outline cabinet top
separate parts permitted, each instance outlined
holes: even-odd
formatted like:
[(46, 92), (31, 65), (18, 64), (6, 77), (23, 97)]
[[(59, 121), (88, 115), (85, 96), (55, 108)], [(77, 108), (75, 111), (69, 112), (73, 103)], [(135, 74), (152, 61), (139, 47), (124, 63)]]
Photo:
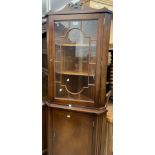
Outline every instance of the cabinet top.
[(104, 7), (105, 8), (100, 9), (96, 9), (92, 8), (85, 4), (80, 2), (81, 3), (76, 3), (74, 4), (70, 3), (66, 5), (63, 9), (57, 12), (50, 11), (48, 14), (49, 15), (64, 15), (79, 14), (85, 14), (100, 13), (107, 13), (112, 14), (112, 11), (111, 11)]

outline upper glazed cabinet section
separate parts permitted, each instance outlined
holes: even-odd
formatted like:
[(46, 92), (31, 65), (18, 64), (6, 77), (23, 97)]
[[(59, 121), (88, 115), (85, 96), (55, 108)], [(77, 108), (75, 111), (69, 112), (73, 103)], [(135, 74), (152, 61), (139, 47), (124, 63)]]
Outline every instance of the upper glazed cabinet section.
[[(76, 6), (70, 4), (62, 11), (54, 13), (49, 13), (48, 23), (49, 37), (48, 41), (49, 47), (49, 76), (49, 97), (52, 102), (60, 104), (74, 104), (86, 106), (94, 106), (100, 103), (104, 104), (105, 94), (106, 80), (106, 65), (108, 49), (104, 48), (107, 46), (108, 48), (109, 43), (105, 44), (109, 37), (104, 32), (104, 26), (106, 19), (105, 13), (109, 14), (110, 13), (107, 9), (102, 10), (90, 9), (89, 7), (83, 6), (80, 4), (74, 5)], [(102, 94), (104, 97), (101, 97), (101, 92)], [(108, 29), (105, 27), (106, 31)]]
[(95, 76), (96, 68), (96, 54), (97, 36), (97, 32), (98, 24), (97, 20), (72, 20), (68, 21), (60, 21), (54, 22), (55, 46), (55, 50), (54, 55), (55, 53), (54, 64), (54, 72), (55, 76), (54, 78), (55, 98), (67, 99), (69, 100), (90, 101), (94, 102), (95, 96), (95, 84), (96, 74)]

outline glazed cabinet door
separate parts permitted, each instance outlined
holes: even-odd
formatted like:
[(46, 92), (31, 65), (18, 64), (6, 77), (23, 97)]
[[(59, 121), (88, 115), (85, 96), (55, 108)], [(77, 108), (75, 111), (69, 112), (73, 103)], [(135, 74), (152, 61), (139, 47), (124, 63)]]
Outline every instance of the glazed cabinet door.
[(92, 151), (93, 133), (94, 128), (93, 125), (93, 115), (76, 112), (65, 111), (61, 110), (53, 110), (53, 145), (52, 150), (53, 154), (51, 155), (92, 155)]
[(102, 34), (101, 27), (104, 26), (100, 23), (103, 16), (99, 15), (75, 15), (73, 16), (57, 16), (51, 17), (51, 37), (52, 43), (50, 51), (50, 73), (51, 71), (50, 78), (50, 86), (53, 85), (50, 89), (50, 95), (54, 102), (66, 104), (78, 104), (86, 106), (94, 106), (99, 90), (99, 79), (100, 73), (99, 71), (100, 61), (98, 61), (98, 57), (100, 57), (100, 34)]

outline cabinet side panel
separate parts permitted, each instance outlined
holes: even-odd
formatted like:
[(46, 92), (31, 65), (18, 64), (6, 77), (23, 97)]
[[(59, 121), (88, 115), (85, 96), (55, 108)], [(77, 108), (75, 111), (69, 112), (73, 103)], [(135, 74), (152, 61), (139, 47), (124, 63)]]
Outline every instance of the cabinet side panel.
[(98, 21), (98, 26), (97, 41), (97, 45), (96, 60), (96, 89), (95, 94), (96, 92), (95, 97), (96, 97), (95, 100), (95, 105), (97, 106), (99, 102), (100, 88), (101, 70), (100, 64), (101, 60), (101, 43), (100, 39), (102, 38), (102, 33), (101, 33), (103, 28), (102, 27), (103, 23), (102, 25), (102, 15), (100, 15)]
[(106, 92), (106, 88), (107, 72), (108, 56), (109, 43), (110, 37), (110, 30), (111, 20), (111, 16), (110, 14), (106, 14), (104, 15), (103, 24), (103, 31), (101, 33), (103, 34), (101, 39), (102, 43), (101, 58), (101, 81), (100, 96), (99, 100), (100, 100), (99, 102), (100, 106), (104, 106), (106, 101), (105, 102)]
[(49, 73), (48, 84), (48, 97), (52, 102), (54, 98), (54, 65), (53, 61), (54, 55), (54, 22), (52, 17), (50, 15), (48, 18), (48, 38), (47, 36), (48, 40), (47, 41), (48, 43), (47, 48), (48, 46), (47, 50), (48, 48), (48, 69)]
[(105, 114), (100, 115), (96, 116), (96, 120), (95, 133), (95, 140), (94, 145), (95, 143), (94, 148), (95, 146), (94, 151), (94, 155), (104, 155), (105, 141), (105, 139), (106, 135), (105, 137), (106, 131), (106, 118)]
[(53, 121), (52, 117), (53, 119), (53, 114), (52, 109), (48, 107), (48, 119), (47, 117), (48, 123), (48, 134), (47, 135), (48, 139), (47, 137), (48, 141), (47, 143), (49, 144), (47, 145), (48, 151), (48, 155), (53, 155), (53, 141), (52, 137), (53, 137), (52, 133), (53, 125)]
[(47, 107), (48, 106), (44, 105), (42, 107), (42, 150), (45, 151), (46, 151), (47, 147)]

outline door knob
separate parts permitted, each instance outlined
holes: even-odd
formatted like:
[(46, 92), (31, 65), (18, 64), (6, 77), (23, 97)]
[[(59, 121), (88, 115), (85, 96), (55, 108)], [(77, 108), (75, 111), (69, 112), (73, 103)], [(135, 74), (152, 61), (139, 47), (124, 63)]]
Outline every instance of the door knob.
[(67, 118), (71, 118), (71, 117), (68, 113)]

